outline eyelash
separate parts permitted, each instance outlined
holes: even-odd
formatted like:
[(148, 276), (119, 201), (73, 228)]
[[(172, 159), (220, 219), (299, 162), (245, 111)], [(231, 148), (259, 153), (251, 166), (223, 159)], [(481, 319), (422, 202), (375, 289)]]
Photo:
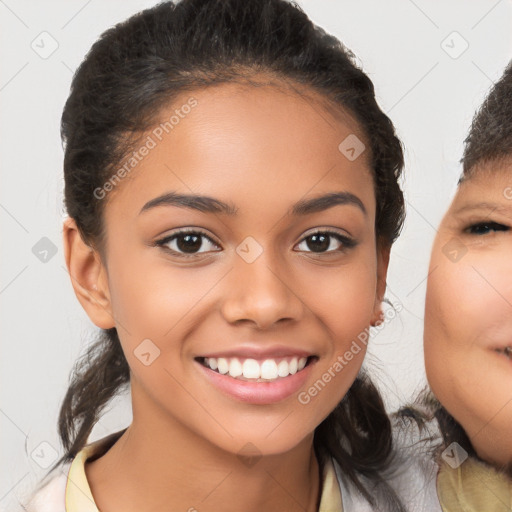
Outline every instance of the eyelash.
[[(507, 231), (510, 229), (508, 226), (495, 222), (478, 222), (467, 227), (464, 231), (470, 234), (470, 235), (481, 236), (488, 234), (490, 230), (495, 231)], [(487, 228), (487, 231), (484, 233), (478, 233), (474, 230), (478, 228)]]
[[(197, 257), (199, 253), (185, 254), (174, 250), (166, 246), (170, 242), (184, 235), (200, 235), (204, 237), (214, 245), (219, 246), (214, 240), (201, 230), (182, 230), (176, 232), (171, 235), (156, 241), (153, 245), (160, 247), (167, 252), (171, 252), (173, 256), (188, 259)], [(322, 230), (319, 230), (309, 234), (300, 240), (299, 244), (311, 237), (320, 234), (328, 235), (339, 241), (343, 246), (339, 249), (316, 253), (313, 251), (305, 251), (315, 254), (331, 254), (338, 251), (339, 252), (355, 247), (358, 243), (351, 238), (334, 231), (326, 229)]]

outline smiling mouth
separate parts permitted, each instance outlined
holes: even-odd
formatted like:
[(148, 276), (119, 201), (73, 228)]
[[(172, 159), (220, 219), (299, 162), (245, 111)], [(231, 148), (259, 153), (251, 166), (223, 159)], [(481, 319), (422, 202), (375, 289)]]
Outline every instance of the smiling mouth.
[(512, 360), (512, 346), (508, 346), (504, 348), (497, 348), (496, 347), (495, 352), (503, 354), (510, 360)]
[(239, 358), (233, 357), (229, 358), (197, 357), (196, 360), (205, 367), (219, 374), (229, 376), (235, 379), (239, 380), (255, 382), (271, 382), (288, 377), (301, 371), (319, 358), (317, 356), (301, 357), (296, 357), (284, 358), (270, 358), (260, 361), (249, 358)]

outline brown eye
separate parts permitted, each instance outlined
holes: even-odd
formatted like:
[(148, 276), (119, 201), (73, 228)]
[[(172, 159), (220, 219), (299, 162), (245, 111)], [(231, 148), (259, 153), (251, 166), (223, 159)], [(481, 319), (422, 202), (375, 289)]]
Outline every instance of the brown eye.
[[(311, 252), (320, 254), (327, 253), (340, 252), (348, 248), (354, 247), (357, 243), (352, 239), (339, 233), (332, 231), (318, 231), (303, 238), (299, 245), (304, 244), (308, 250), (304, 249), (307, 252)], [(333, 239), (337, 241), (338, 248), (331, 248)]]
[[(219, 247), (209, 236), (200, 231), (179, 231), (156, 242), (156, 245), (161, 247), (176, 256), (181, 257), (190, 257), (210, 251), (208, 246)], [(207, 250), (199, 251), (205, 247)]]
[(202, 235), (192, 234), (186, 234), (184, 235), (180, 235), (175, 237), (177, 244), (179, 250), (187, 253), (190, 252), (195, 252), (199, 250), (203, 244), (202, 239)]

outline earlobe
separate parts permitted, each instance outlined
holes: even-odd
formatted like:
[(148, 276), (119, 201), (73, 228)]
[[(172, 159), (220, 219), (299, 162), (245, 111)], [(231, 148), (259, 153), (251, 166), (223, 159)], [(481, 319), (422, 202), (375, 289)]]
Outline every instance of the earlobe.
[(68, 217), (63, 223), (63, 244), (66, 264), (73, 288), (80, 303), (93, 323), (103, 329), (115, 328), (115, 323), (112, 310), (106, 270), (97, 251), (84, 242), (74, 220)]
[(375, 326), (382, 322), (383, 318), (382, 304), (386, 288), (386, 282), (391, 248), (390, 244), (378, 243), (377, 248), (377, 282), (374, 309), (370, 325)]

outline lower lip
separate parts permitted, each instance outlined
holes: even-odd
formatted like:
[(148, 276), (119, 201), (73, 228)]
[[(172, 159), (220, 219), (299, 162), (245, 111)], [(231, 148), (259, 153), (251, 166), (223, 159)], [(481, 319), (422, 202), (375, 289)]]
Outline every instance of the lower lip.
[(206, 367), (199, 362), (195, 361), (208, 380), (223, 393), (240, 401), (252, 404), (270, 404), (279, 402), (297, 393), (304, 384), (311, 372), (316, 360), (315, 358), (303, 369), (292, 375), (269, 382), (256, 382), (244, 381), (233, 378), (228, 375), (221, 374)]

